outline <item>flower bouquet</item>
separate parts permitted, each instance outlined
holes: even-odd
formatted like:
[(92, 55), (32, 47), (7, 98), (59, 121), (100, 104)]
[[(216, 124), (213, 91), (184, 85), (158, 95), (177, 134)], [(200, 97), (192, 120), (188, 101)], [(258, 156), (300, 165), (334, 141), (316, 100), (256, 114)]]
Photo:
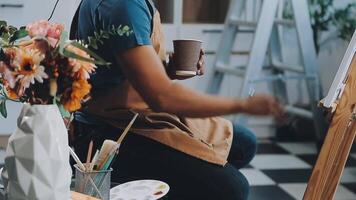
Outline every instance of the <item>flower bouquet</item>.
[[(58, 199), (62, 200), (70, 197), (71, 168), (69, 164), (69, 155), (67, 130), (61, 116), (80, 109), (82, 102), (88, 99), (91, 87), (88, 81), (90, 73), (94, 72), (97, 65), (104, 65), (108, 64), (81, 42), (69, 40), (63, 25), (42, 20), (17, 29), (3, 21), (0, 21), (0, 112), (3, 117), (7, 117), (6, 102), (13, 101), (25, 103), (17, 122), (17, 129), (10, 137), (5, 160), (5, 175), (9, 181), (4, 185), (9, 199)], [(99, 43), (98, 34), (89, 41)]]
[(68, 40), (68, 33), (64, 31), (64, 26), (61, 24), (53, 24), (43, 20), (28, 25), (19, 29), (11, 26), (7, 26), (6, 22), (0, 22), (0, 112), (2, 116), (7, 117), (6, 104), (7, 100), (13, 101), (26, 102), (32, 105), (43, 104), (57, 104), (61, 109), (63, 115), (65, 111), (72, 112), (78, 110), (81, 106), (81, 102), (87, 99), (92, 85), (88, 84), (89, 74), (95, 71), (95, 64), (105, 65), (107, 63), (88, 48), (80, 42)]

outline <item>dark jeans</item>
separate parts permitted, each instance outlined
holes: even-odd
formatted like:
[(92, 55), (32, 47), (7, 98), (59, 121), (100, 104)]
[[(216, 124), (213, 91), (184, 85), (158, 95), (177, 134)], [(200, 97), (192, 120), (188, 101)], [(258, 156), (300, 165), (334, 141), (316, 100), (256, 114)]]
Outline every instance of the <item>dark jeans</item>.
[[(113, 166), (114, 171), (111, 178), (113, 182), (121, 183), (141, 179), (154, 179), (166, 182), (170, 185), (171, 189), (166, 199), (177, 200), (246, 200), (249, 192), (249, 184), (245, 177), (239, 170), (250, 162), (256, 153), (256, 138), (253, 133), (241, 126), (234, 125), (234, 137), (232, 147), (228, 159), (228, 163), (224, 166), (215, 165), (193, 157), (178, 151), (167, 146), (139, 135), (129, 134), (122, 144), (118, 158)], [(79, 122), (75, 122), (75, 139), (73, 145), (79, 157), (85, 161), (89, 142), (93, 139), (94, 143), (94, 150), (99, 149), (105, 139), (117, 139), (121, 131), (109, 126), (95, 126), (84, 124)]]

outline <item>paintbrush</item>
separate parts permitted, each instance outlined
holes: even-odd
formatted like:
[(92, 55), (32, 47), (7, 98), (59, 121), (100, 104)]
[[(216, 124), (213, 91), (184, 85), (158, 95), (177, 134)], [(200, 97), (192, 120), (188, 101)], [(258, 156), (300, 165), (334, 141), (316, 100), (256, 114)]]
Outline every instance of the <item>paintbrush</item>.
[(78, 166), (83, 172), (87, 170), (86, 169), (84, 165), (80, 160), (78, 156), (76, 154), (70, 146), (69, 148), (70, 154), (73, 158), (74, 159)]
[(96, 153), (95, 153), (93, 158), (90, 164), (89, 168), (89, 172), (92, 172), (97, 159), (99, 154), (99, 150), (97, 150)]
[(112, 149), (118, 144), (114, 141), (110, 140), (105, 140), (101, 148), (98, 156), (94, 164), (94, 170), (96, 170), (100, 171), (102, 166), (104, 165), (107, 160), (108, 157), (112, 151)]
[(117, 141), (117, 144), (121, 145), (119, 144), (121, 144), (123, 140), (126, 136), (134, 123), (136, 120), (139, 114), (137, 112), (126, 128)]
[(98, 169), (101, 170), (107, 170), (111, 166), (113, 162), (116, 158), (119, 151), (119, 148), (122, 142), (129, 132), (129, 131), (136, 120), (139, 114), (137, 112), (135, 115), (123, 132), (115, 144), (114, 146), (113, 141), (109, 141), (112, 146), (104, 148), (107, 149), (111, 148), (111, 150), (108, 154), (104, 155), (105, 157), (105, 159), (100, 162), (98, 166)]
[(111, 160), (108, 166), (107, 167), (109, 170), (110, 168), (115, 160), (116, 160), (117, 156), (118, 156), (119, 150), (120, 147), (122, 142), (126, 136), (129, 132), (129, 131), (136, 120), (139, 114), (137, 112), (129, 124), (121, 135), (119, 139), (117, 141), (117, 147), (113, 153), (114, 153), (114, 155)]

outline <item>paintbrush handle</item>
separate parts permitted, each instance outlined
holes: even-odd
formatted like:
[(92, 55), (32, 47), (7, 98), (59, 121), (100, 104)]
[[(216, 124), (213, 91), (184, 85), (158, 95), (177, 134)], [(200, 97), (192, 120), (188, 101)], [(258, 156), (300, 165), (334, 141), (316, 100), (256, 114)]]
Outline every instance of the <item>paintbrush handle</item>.
[(117, 144), (107, 155), (103, 161), (104, 162), (100, 162), (102, 163), (98, 166), (98, 169), (99, 171), (104, 170), (103, 168), (110, 159), (111, 155), (113, 155), (113, 151), (114, 153), (116, 148), (117, 148)]
[(79, 168), (83, 171), (86, 171), (86, 169), (84, 165), (80, 160), (78, 156), (76, 154), (71, 147), (68, 147), (71, 155), (77, 164)]
[(94, 168), (95, 163), (99, 154), (99, 150), (97, 150), (94, 156), (92, 162), (91, 160), (89, 171), (92, 172)]
[(123, 140), (126, 136), (134, 123), (137, 118), (139, 114), (137, 112), (135, 115), (124, 131), (121, 135), (117, 141), (118, 144), (121, 144)]

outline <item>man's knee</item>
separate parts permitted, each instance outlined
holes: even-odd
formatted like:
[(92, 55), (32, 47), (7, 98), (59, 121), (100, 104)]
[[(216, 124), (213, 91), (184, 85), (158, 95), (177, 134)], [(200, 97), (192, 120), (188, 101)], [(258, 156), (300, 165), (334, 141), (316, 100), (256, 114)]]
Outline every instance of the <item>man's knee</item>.
[(226, 186), (223, 191), (223, 198), (219, 199), (222, 200), (247, 200), (248, 198), (250, 187), (248, 182), (246, 178), (241, 174), (240, 174), (236, 181), (232, 184)]
[(244, 158), (243, 159), (247, 162), (251, 161), (255, 155), (257, 150), (257, 139), (254, 133), (250, 130), (243, 126), (239, 125), (235, 123), (234, 126), (234, 136), (236, 140), (239, 144), (238, 143), (239, 148), (243, 149)]

